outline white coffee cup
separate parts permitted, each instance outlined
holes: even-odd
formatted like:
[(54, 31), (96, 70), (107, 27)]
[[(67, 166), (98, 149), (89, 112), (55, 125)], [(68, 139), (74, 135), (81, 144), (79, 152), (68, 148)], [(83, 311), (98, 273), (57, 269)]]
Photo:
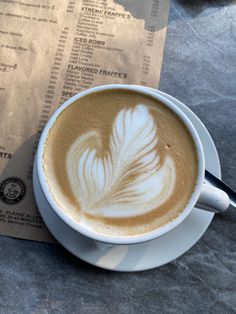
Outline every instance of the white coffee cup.
[[(194, 127), (191, 122), (187, 117), (175, 104), (158, 94), (141, 86), (114, 84), (112, 85), (105, 85), (92, 88), (78, 94), (69, 99), (60, 107), (53, 114), (46, 125), (41, 135), (35, 160), (35, 167), (42, 191), (49, 205), (62, 221), (77, 232), (96, 241), (113, 244), (132, 244), (145, 242), (161, 236), (172, 230), (182, 222), (190, 213), (196, 204), (198, 208), (212, 211), (223, 212), (229, 207), (229, 199), (226, 193), (214, 187), (204, 183), (205, 165), (205, 157), (200, 139)], [(108, 235), (99, 233), (96, 231), (81, 224), (65, 213), (57, 204), (51, 194), (48, 187), (43, 169), (43, 155), (45, 142), (49, 133), (49, 131), (62, 111), (80, 98), (89, 94), (112, 89), (124, 89), (138, 92), (151, 97), (161, 102), (171, 109), (182, 121), (188, 129), (195, 144), (199, 163), (198, 164), (198, 174), (196, 179), (196, 183), (194, 191), (191, 196), (187, 205), (177, 218), (154, 230), (141, 235), (127, 236)]]

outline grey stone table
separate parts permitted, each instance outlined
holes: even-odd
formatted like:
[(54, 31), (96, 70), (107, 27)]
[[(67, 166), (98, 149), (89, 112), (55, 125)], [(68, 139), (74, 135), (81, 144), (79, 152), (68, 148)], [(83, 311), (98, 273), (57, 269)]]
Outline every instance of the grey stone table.
[[(225, 215), (215, 217), (206, 233), (194, 247), (177, 260), (160, 268), (140, 273), (116, 273), (97, 269), (75, 258), (58, 245), (45, 244), (0, 237), (0, 314), (17, 313), (124, 313), (215, 313), (236, 313), (236, 211), (231, 207)], [(236, 4), (231, 1), (177, 0), (171, 2), (168, 31), (161, 80), (160, 89), (171, 94), (185, 103), (200, 117), (209, 130), (216, 144), (221, 161), (223, 178), (236, 189), (236, 171), (235, 167), (236, 155)]]

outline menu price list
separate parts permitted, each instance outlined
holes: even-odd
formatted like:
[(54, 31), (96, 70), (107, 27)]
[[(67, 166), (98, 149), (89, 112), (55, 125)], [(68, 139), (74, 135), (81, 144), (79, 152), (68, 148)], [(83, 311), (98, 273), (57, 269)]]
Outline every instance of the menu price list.
[(41, 219), (34, 201), (32, 182), (33, 162), (41, 132), (53, 111), (70, 97), (81, 91), (97, 85), (118, 83), (146, 85), (152, 87), (157, 87), (159, 82), (168, 16), (169, 0), (152, 0), (132, 2), (125, 0), (44, 0), (45, 2), (29, 0), (0, 0), (0, 130), (1, 134), (0, 147), (0, 233), (12, 236), (43, 241), (53, 241)]

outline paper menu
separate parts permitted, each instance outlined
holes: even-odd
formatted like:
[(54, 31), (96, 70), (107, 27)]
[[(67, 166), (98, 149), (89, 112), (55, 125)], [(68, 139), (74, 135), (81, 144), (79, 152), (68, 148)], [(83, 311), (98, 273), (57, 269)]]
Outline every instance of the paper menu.
[(169, 0), (56, 0), (33, 0), (0, 0), (0, 166), (0, 234), (41, 241), (53, 241), (38, 212), (34, 199), (32, 187), (32, 165), (38, 142), (43, 127), (54, 110), (67, 99), (78, 92), (96, 85), (118, 83), (145, 85), (152, 87), (157, 87), (159, 82), (167, 25), (169, 5)]

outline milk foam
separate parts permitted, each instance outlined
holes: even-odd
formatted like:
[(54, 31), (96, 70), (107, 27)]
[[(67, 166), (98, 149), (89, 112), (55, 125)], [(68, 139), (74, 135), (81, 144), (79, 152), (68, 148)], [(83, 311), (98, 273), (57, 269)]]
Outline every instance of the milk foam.
[(164, 161), (160, 165), (160, 157), (155, 149), (158, 143), (157, 128), (153, 118), (147, 106), (140, 104), (132, 109), (122, 109), (117, 115), (113, 123), (113, 128), (110, 137), (109, 151), (103, 151), (101, 137), (97, 130), (90, 130), (78, 138), (69, 149), (66, 162), (66, 169), (71, 189), (80, 205), (82, 211), (96, 217), (119, 218), (134, 217), (145, 214), (155, 209), (169, 199), (173, 192), (176, 179), (176, 171), (174, 162), (171, 156), (166, 156)]

